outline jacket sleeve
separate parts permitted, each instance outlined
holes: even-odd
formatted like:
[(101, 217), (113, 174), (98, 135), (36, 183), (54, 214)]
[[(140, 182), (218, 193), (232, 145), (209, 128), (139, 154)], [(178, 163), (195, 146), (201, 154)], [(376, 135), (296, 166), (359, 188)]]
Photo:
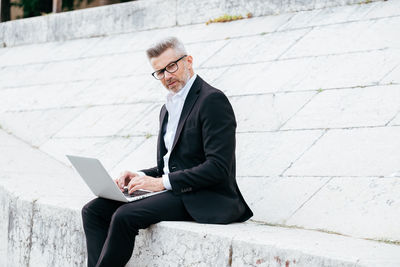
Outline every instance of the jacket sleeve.
[(180, 194), (186, 192), (194, 191), (221, 183), (228, 179), (235, 161), (235, 140), (236, 122), (233, 110), (226, 96), (222, 92), (218, 91), (207, 96), (202, 102), (199, 113), (201, 126), (202, 143), (205, 157), (205, 161), (198, 165), (188, 169), (179, 170), (169, 174), (170, 183), (175, 194)]
[[(160, 161), (162, 156), (160, 150), (161, 150), (160, 145), (160, 138), (163, 138), (162, 134), (162, 130), (160, 129), (158, 139), (157, 146), (157, 159), (158, 163), (156, 167), (140, 170), (140, 171), (144, 172), (147, 176), (157, 177), (161, 177), (163, 173), (162, 166), (159, 161)], [(163, 112), (166, 112), (166, 108), (164, 104), (160, 110), (159, 119), (160, 128), (162, 127), (162, 116)]]
[(158, 170), (158, 167), (152, 167), (154, 168), (144, 169), (139, 171), (146, 173), (145, 174), (148, 176), (155, 177), (159, 177), (161, 176)]

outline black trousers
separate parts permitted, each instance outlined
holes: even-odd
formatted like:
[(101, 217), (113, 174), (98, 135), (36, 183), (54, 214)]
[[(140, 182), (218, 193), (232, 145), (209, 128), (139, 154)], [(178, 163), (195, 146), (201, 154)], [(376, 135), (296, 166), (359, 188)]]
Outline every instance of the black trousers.
[(152, 224), (162, 221), (193, 221), (192, 217), (188, 214), (180, 197), (175, 195), (170, 191), (137, 201), (126, 203), (100, 198), (94, 199), (83, 207), (82, 212), (83, 225), (86, 238), (88, 257), (88, 267), (111, 267), (125, 266), (132, 254), (136, 235), (138, 234), (138, 230), (146, 228)]

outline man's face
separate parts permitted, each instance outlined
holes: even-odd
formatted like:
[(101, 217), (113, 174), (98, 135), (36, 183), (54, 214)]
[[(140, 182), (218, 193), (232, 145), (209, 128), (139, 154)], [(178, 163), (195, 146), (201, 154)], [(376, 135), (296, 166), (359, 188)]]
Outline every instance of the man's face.
[[(187, 82), (193, 74), (192, 63), (192, 56), (186, 56), (177, 62), (178, 68), (175, 72), (171, 73), (164, 71), (164, 78), (160, 80), (164, 86), (166, 88), (176, 93), (177, 92), (184, 87)], [(165, 68), (166, 66), (180, 58), (180, 57), (184, 55), (179, 55), (171, 48), (169, 48), (160, 55), (156, 57), (150, 59), (150, 63), (155, 71)]]

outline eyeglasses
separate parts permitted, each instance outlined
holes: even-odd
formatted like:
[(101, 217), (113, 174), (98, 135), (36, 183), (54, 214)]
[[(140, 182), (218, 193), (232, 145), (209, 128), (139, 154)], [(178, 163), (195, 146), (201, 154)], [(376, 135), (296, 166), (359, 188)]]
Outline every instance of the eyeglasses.
[(169, 73), (173, 73), (177, 71), (178, 69), (178, 65), (177, 63), (182, 59), (188, 55), (184, 55), (178, 59), (177, 60), (170, 63), (164, 68), (156, 71), (152, 73), (152, 75), (155, 79), (160, 80), (164, 78), (165, 76), (165, 71), (167, 71)]

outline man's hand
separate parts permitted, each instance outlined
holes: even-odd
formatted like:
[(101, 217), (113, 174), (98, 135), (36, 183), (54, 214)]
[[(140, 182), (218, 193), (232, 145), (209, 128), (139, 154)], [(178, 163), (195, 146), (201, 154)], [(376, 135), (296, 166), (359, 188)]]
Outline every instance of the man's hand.
[(160, 191), (165, 189), (164, 184), (163, 186), (162, 178), (156, 178), (148, 176), (136, 176), (131, 179), (128, 185), (129, 194), (130, 194), (139, 189), (142, 189), (151, 191), (155, 192)]
[(122, 191), (124, 191), (124, 187), (128, 185), (132, 178), (137, 177), (138, 177), (138, 174), (132, 172), (126, 171), (122, 173), (121, 173), (120, 177), (115, 179), (115, 181), (117, 185), (121, 190)]

